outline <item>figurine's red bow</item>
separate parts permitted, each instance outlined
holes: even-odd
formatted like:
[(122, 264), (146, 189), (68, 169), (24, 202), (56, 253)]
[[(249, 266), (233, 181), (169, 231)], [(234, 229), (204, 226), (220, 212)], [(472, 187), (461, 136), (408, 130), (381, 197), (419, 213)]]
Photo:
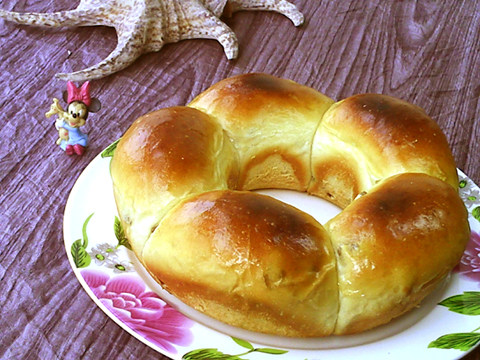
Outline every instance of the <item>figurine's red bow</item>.
[(69, 104), (74, 101), (78, 101), (82, 102), (88, 107), (89, 107), (91, 103), (91, 99), (89, 89), (90, 89), (90, 85), (89, 81), (87, 81), (79, 88), (76, 87), (75, 84), (68, 80), (67, 85), (67, 90), (68, 96), (67, 100)]

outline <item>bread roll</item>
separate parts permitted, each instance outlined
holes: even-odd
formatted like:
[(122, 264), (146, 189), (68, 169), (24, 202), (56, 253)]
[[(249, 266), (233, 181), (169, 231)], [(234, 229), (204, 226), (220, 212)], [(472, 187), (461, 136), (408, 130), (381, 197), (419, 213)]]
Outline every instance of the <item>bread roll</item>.
[(406, 172), (417, 172), (429, 174), (442, 180), (457, 188), (458, 180), (455, 163), (445, 136), (439, 127), (421, 108), (390, 96), (375, 94), (362, 94), (350, 97), (331, 106), (320, 123), (313, 142), (312, 153), (312, 173), (313, 180), (309, 187), (309, 193), (316, 195), (331, 201), (342, 207), (352, 202), (357, 195), (367, 190), (381, 180), (393, 175)]
[(236, 175), (235, 169), (236, 159), (231, 142), (225, 140), (223, 129), (207, 115), (197, 110), (187, 107), (172, 107), (147, 114), (137, 119), (123, 136), (116, 149), (111, 165), (114, 193), (118, 211), (127, 237), (139, 259), (145, 242), (171, 207), (189, 194), (199, 193), (219, 188), (228, 188), (230, 181), (235, 181)]
[(320, 120), (327, 109), (333, 104), (333, 100), (309, 87), (287, 80), (264, 74), (248, 74), (222, 80), (196, 97), (189, 105), (211, 115), (226, 131), (233, 143), (239, 158), (239, 177), (238, 188), (245, 190), (264, 188), (286, 188), (305, 192), (310, 181), (310, 156), (313, 136)]
[(189, 305), (227, 323), (256, 331), (289, 336), (324, 336), (332, 333), (335, 325), (338, 304), (335, 259), (329, 238), (324, 228), (311, 217), (286, 204), (267, 196), (251, 192), (225, 190), (208, 192), (188, 198), (170, 211), (145, 246), (143, 254), (145, 265), (166, 288)]
[[(200, 311), (221, 321), (250, 330), (278, 335), (311, 337), (357, 333), (385, 323), (418, 305), (460, 260), (470, 234), (466, 209), (458, 194), (456, 167), (446, 139), (437, 124), (415, 105), (384, 95), (366, 94), (353, 96), (337, 103), (313, 89), (265, 74), (246, 74), (221, 81), (195, 98), (188, 107), (175, 107), (156, 111), (137, 119), (119, 142), (111, 164), (115, 200), (125, 232), (137, 256), (154, 278), (176, 297)], [(275, 199), (246, 190), (268, 187), (299, 190), (328, 199), (343, 208), (342, 212), (323, 226), (310, 216)]]
[(356, 333), (383, 324), (415, 307), (458, 262), (461, 257), (470, 234), (465, 206), (452, 186), (429, 175), (418, 173), (404, 173), (387, 178), (376, 186), (367, 194), (357, 199), (326, 224), (337, 259), (338, 279), (340, 305), (335, 333), (340, 334)]

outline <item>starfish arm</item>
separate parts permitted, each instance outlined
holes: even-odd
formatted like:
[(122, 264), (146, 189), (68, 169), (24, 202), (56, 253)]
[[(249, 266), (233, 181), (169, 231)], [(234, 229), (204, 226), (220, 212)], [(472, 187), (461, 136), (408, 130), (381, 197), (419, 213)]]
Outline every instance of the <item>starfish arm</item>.
[(181, 35), (181, 39), (194, 39), (196, 38), (213, 39), (217, 40), (223, 47), (226, 56), (228, 60), (235, 59), (238, 55), (238, 41), (234, 32), (226, 25), (213, 15), (207, 19), (205, 19), (202, 23), (189, 29)]
[(228, 1), (226, 0), (200, 0), (208, 10), (218, 18), (220, 18)]
[(228, 0), (232, 12), (243, 10), (259, 10), (274, 11), (282, 14), (290, 19), (295, 26), (298, 26), (304, 23), (304, 17), (302, 13), (297, 9), (295, 5), (285, 0)]
[(189, 5), (185, 5), (185, 19), (183, 20), (184, 26), (180, 25), (172, 34), (166, 33), (165, 36), (165, 43), (171, 42), (169, 38), (180, 40), (200, 38), (209, 39), (215, 39), (221, 44), (228, 59), (233, 59), (237, 57), (238, 53), (238, 42), (236, 36), (232, 30), (198, 1), (191, 1)]
[(147, 29), (148, 31), (148, 22), (145, 18), (145, 7), (136, 9), (136, 12), (132, 15), (116, 28), (118, 39), (117, 47), (101, 62), (86, 69), (70, 73), (57, 73), (56, 77), (64, 80), (77, 81), (81, 81), (101, 78), (110, 75), (127, 67), (135, 61), (144, 51)]
[(107, 22), (102, 21), (98, 16), (98, 10), (81, 10), (77, 9), (65, 11), (49, 13), (43, 13), (29, 12), (27, 13), (11, 12), (0, 9), (0, 18), (23, 25), (28, 25), (48, 27), (77, 26), (107, 25)]

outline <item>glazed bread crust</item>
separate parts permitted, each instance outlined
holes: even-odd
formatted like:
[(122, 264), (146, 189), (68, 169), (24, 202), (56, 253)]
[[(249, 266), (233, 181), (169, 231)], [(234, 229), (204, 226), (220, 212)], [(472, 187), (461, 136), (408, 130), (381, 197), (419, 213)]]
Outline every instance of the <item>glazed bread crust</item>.
[(247, 74), (242, 76), (226, 79), (217, 83), (196, 97), (189, 105), (208, 114), (222, 125), (233, 144), (239, 157), (239, 175), (237, 188), (247, 190), (263, 188), (284, 188), (305, 192), (311, 179), (310, 158), (313, 136), (321, 118), (334, 101), (309, 87), (301, 85), (289, 80), (280, 79), (264, 74)]
[[(200, 94), (188, 105), (159, 110), (135, 120), (118, 144), (111, 165), (114, 194), (122, 225), (136, 255), (151, 275), (171, 293), (197, 310), (232, 325), (254, 331), (277, 335), (311, 337), (357, 333), (388, 322), (419, 304), (459, 261), (470, 235), (466, 209), (458, 194), (456, 167), (445, 136), (435, 122), (419, 107), (385, 95), (367, 94), (353, 96), (337, 103), (315, 90), (291, 81), (263, 74), (246, 74), (223, 80)], [(323, 226), (309, 215), (276, 199), (249, 190), (279, 188), (305, 191), (339, 205), (343, 211)]]
[(219, 188), (228, 188), (230, 178), (235, 179), (235, 156), (231, 143), (227, 141), (222, 128), (207, 115), (197, 110), (186, 107), (174, 107), (166, 109), (162, 109), (145, 115), (136, 120), (123, 136), (115, 152), (115, 160), (110, 164), (115, 198), (125, 232), (137, 256), (141, 259), (141, 253), (145, 242), (171, 207), (188, 195)]
[(208, 192), (188, 198), (173, 209), (162, 222), (144, 248), (143, 258), (147, 267), (169, 290), (197, 309), (208, 308), (210, 315), (234, 325), (261, 332), (271, 332), (275, 330), (278, 334), (296, 336), (322, 336), (330, 334), (334, 329), (338, 307), (336, 263), (332, 248), (325, 229), (309, 215), (268, 196), (244, 191), (221, 190)]
[(337, 216), (330, 220), (326, 225), (337, 259), (339, 295), (340, 305), (335, 333), (340, 334), (355, 333), (387, 322), (416, 306), (457, 263), (461, 257), (470, 234), (467, 216), (463, 203), (452, 186), (434, 177), (419, 173), (403, 173), (386, 179), (373, 188), (365, 195), (354, 201)]
[[(446, 138), (439, 126), (419, 107), (389, 96), (376, 94), (361, 94), (347, 98), (331, 106), (320, 123), (313, 142), (312, 153), (312, 181), (309, 187), (309, 193), (325, 198), (342, 207), (351, 203), (358, 194), (369, 189), (379, 181), (393, 175), (408, 172), (425, 173), (438, 178), (448, 183), (455, 188), (459, 187), (455, 163)], [(340, 185), (332, 190), (332, 181)]]

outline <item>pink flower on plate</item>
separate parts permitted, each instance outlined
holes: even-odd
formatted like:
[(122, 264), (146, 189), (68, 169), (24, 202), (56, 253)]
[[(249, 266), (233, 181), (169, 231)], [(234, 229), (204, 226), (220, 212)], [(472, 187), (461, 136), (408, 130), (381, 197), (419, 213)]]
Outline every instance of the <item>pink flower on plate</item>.
[(470, 240), (468, 244), (460, 262), (455, 270), (463, 276), (480, 283), (480, 234), (472, 231)]
[(166, 303), (153, 292), (145, 290), (145, 285), (141, 279), (133, 275), (120, 275), (112, 277), (103, 272), (95, 270), (83, 270), (81, 274), (90, 288), (103, 305), (123, 323), (138, 334), (157, 346), (175, 355), (177, 351), (173, 345), (186, 346), (192, 342), (193, 336), (190, 328), (193, 322)]

